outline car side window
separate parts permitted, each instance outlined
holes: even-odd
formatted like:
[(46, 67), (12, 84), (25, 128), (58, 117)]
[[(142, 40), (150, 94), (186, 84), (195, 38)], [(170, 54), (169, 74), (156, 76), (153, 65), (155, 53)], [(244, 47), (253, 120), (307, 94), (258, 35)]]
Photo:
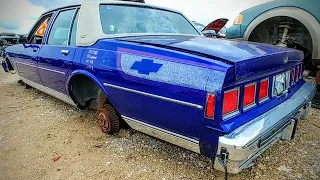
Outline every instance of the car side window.
[(57, 17), (54, 23), (53, 24), (49, 35), (47, 44), (50, 45), (62, 45), (67, 46), (68, 44), (69, 37), (69, 33), (73, 19), (76, 9), (71, 9), (73, 10), (68, 10), (60, 12)]
[(32, 33), (28, 35), (28, 42), (31, 44), (41, 44), (45, 33), (48, 25), (51, 18), (52, 14), (48, 15), (47, 15), (41, 18), (34, 27), (31, 32)]
[(77, 12), (76, 17), (74, 19), (71, 32), (70, 42), (70, 46), (76, 46), (76, 36), (77, 32), (78, 20), (79, 12)]

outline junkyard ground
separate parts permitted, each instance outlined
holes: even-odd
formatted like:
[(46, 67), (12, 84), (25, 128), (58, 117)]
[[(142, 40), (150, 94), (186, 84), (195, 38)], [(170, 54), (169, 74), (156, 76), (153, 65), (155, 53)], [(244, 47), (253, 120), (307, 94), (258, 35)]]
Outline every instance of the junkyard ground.
[[(0, 179), (107, 179), (223, 179), (223, 173), (213, 169), (210, 160), (200, 155), (167, 143), (132, 130), (123, 130), (116, 135), (103, 135), (97, 125), (92, 111), (82, 111), (70, 106), (35, 89), (26, 89), (17, 83), (19, 77), (1, 72), (0, 70)], [(296, 139), (289, 144), (282, 142), (277, 143), (258, 158), (254, 167), (236, 175), (230, 175), (229, 179), (320, 179), (320, 110), (312, 109), (308, 119), (299, 123)]]

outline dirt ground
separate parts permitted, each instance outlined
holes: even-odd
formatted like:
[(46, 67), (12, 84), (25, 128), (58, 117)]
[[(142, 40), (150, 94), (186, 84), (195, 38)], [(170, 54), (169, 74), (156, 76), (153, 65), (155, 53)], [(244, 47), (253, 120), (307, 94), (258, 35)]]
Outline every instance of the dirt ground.
[[(202, 156), (184, 149), (132, 130), (123, 130), (116, 135), (103, 135), (97, 125), (94, 118), (94, 112), (80, 110), (70, 106), (35, 89), (26, 89), (17, 82), (19, 77), (0, 71), (0, 173), (0, 179), (6, 180), (13, 179), (146, 179), (223, 179), (223, 173), (213, 169), (210, 161)], [(296, 139), (289, 144), (284, 142), (279, 142), (263, 154), (255, 161), (256, 165), (252, 168), (236, 175), (230, 175), (229, 179), (320, 179), (320, 110), (312, 109), (308, 119), (299, 123)]]

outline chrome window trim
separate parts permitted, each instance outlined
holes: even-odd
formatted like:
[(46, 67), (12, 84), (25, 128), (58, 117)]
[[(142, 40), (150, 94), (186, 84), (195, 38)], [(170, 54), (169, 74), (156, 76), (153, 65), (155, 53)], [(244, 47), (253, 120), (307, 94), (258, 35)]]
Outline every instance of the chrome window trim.
[[(206, 101), (205, 105), (205, 109), (204, 114), (205, 118), (214, 120), (215, 113), (216, 99), (216, 94), (212, 93), (207, 93)], [(214, 102), (213, 113), (213, 117), (211, 118), (207, 116), (206, 111), (207, 111), (207, 107), (208, 99), (209, 95), (213, 95), (214, 97)]]
[(48, 43), (52, 29), (57, 19), (62, 12), (74, 10), (73, 16), (71, 21), (70, 24), (68, 32), (68, 34), (67, 38), (68, 36), (67, 43), (68, 41), (67, 45), (56, 45), (58, 44), (50, 45), (51, 46), (60, 46), (69, 47), (70, 37), (71, 33), (72, 25), (74, 21), (75, 16), (78, 11), (78, 8), (76, 7), (69, 7), (71, 8), (67, 8), (58, 10), (57, 14), (54, 18), (50, 27), (49, 32), (48, 30), (48, 35), (46, 39), (45, 45), (49, 45)]
[[(243, 111), (246, 111), (256, 106), (256, 99), (257, 87), (257, 83), (255, 82), (247, 84), (244, 86), (244, 94), (245, 92), (245, 88), (252, 85), (255, 85), (254, 97), (254, 101), (250, 104), (246, 105), (246, 106), (243, 104)], [(244, 95), (243, 97), (243, 102), (244, 104)]]
[(53, 72), (65, 75), (65, 72), (58, 71), (51, 69), (46, 68), (38, 66), (38, 68), (44, 70)]
[[(68, 38), (69, 38), (68, 42), (68, 46), (73, 47), (76, 46), (77, 46), (77, 33), (75, 36), (75, 44), (76, 45), (72, 46), (71, 43), (72, 30), (75, 22), (77, 21), (76, 34), (78, 31), (78, 25), (79, 19), (80, 7), (77, 7), (74, 14), (73, 19), (71, 23), (71, 26), (69, 30), (69, 34)], [(76, 20), (77, 15), (78, 17)]]
[[(270, 99), (269, 97), (270, 83), (270, 78), (268, 77), (266, 78), (265, 78), (259, 81), (260, 85), (259, 83), (259, 104), (263, 104), (261, 103), (265, 102)], [(265, 81), (266, 79), (268, 82), (268, 87), (267, 96), (261, 99), (260, 98), (260, 92), (261, 86), (261, 82)]]
[[(235, 90), (238, 90), (237, 107), (237, 109), (224, 115), (223, 115), (222, 116), (222, 119), (225, 120), (229, 119), (239, 114), (240, 114), (239, 107), (240, 91), (240, 87), (237, 87), (226, 91), (224, 91), (223, 98), (222, 106), (224, 105), (224, 97), (225, 93), (231, 92)], [(223, 114), (223, 108), (223, 106), (222, 109), (222, 115)]]
[(144, 133), (157, 138), (161, 139), (165, 141), (176, 145), (192, 151), (200, 154), (200, 150), (199, 141), (167, 130), (149, 124), (129, 117), (123, 115), (121, 116), (128, 125), (132, 128), (136, 130)]
[(132, 89), (119, 86), (111, 84), (105, 83), (103, 83), (103, 85), (109, 87), (118, 89), (134, 93), (159, 99), (170, 102), (187, 106), (195, 108), (202, 110), (204, 108), (200, 105), (199, 105), (183, 101), (170, 98), (153, 94), (140, 91)]

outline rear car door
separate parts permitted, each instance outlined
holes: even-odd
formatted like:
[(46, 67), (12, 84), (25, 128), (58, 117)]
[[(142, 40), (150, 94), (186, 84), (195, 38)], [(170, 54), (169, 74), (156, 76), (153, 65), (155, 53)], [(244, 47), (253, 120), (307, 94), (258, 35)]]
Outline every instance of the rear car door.
[(52, 16), (52, 14), (53, 13), (42, 16), (32, 29), (29, 34), (27, 38), (27, 43), (20, 46), (17, 52), (16, 63), (17, 69), (19, 73), (20, 76), (36, 83), (41, 84), (42, 84), (38, 71), (37, 66), (37, 56), (42, 46), (43, 41), (48, 22), (49, 22)]
[(72, 66), (73, 62), (73, 58), (76, 50), (76, 45), (75, 36), (77, 28), (78, 16), (78, 8), (72, 8), (70, 9), (60, 10), (57, 15), (52, 25), (46, 42), (41, 49), (38, 55), (38, 67), (40, 76), (43, 83), (47, 87), (60, 92), (66, 94), (66, 90), (65, 83), (66, 75)]

